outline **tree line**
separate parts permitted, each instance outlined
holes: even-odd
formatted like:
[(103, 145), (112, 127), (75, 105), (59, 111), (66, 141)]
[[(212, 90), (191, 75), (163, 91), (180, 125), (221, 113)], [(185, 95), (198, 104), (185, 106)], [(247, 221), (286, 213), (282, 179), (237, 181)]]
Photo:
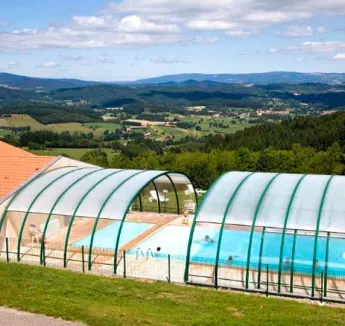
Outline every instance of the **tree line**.
[(163, 154), (148, 150), (142, 152), (134, 157), (129, 157), (124, 153), (115, 156), (110, 160), (107, 153), (99, 149), (87, 152), (82, 158), (83, 161), (93, 164), (105, 167), (128, 169), (143, 169), (166, 170), (177, 172), (182, 172), (190, 176), (194, 181), (196, 186), (206, 189), (217, 177), (226, 172), (234, 170), (237, 171), (250, 171), (273, 172), (327, 174), (345, 174), (345, 157), (341, 150), (339, 143), (335, 142), (326, 151), (318, 151), (314, 148), (310, 147), (303, 147), (299, 144), (292, 145), (290, 150), (278, 150), (271, 147), (265, 149), (261, 151), (256, 151), (246, 148), (241, 148), (237, 150), (228, 151), (222, 150), (214, 150), (208, 153), (199, 151), (176, 153), (171, 152)]

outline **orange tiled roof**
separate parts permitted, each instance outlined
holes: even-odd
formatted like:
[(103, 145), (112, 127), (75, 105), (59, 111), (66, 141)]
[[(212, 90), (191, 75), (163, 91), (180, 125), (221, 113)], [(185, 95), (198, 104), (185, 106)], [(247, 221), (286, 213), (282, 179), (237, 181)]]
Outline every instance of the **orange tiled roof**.
[(0, 200), (27, 180), (34, 175), (41, 169), (50, 163), (55, 158), (48, 156), (38, 156), (8, 144), (0, 141)]

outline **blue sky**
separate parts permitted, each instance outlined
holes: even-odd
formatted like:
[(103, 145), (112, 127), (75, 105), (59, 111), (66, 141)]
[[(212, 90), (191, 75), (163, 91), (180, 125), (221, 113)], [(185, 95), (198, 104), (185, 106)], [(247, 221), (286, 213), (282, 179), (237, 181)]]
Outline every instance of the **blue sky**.
[(185, 73), (240, 73), (274, 71), (331, 72), (345, 72), (345, 0), (339, 0), (239, 0), (120, 0), (116, 1), (96, 0), (25, 0), (0, 0), (0, 71), (31, 76), (113, 81), (118, 80), (131, 80), (168, 74)]

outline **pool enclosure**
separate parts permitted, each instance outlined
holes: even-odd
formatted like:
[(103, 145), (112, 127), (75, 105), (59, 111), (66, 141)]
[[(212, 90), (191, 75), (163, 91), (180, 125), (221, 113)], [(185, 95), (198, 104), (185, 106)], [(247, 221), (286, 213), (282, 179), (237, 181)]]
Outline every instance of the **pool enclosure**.
[[(123, 257), (117, 253), (133, 248), (139, 240), (173, 220), (185, 210), (195, 211), (197, 203), (194, 188), (188, 177), (182, 174), (165, 171), (154, 171), (107, 169), (95, 167), (61, 167), (46, 173), (32, 180), (11, 199), (2, 214), (0, 224), (2, 237), (6, 236), (7, 248), (10, 242), (10, 254), (15, 255), (17, 261), (32, 262), (33, 258), (39, 257), (38, 263), (65, 267), (81, 260), (80, 254), (91, 271), (93, 265), (108, 265), (110, 270), (117, 272), (118, 261)], [(6, 246), (2, 240), (2, 249)]]
[(214, 181), (198, 207), (198, 198), (192, 183), (184, 174), (165, 171), (155, 171), (104, 169), (91, 167), (62, 167), (54, 169), (31, 180), (8, 201), (0, 216), (1, 240), (0, 258), (4, 259), (95, 272), (118, 274), (128, 277), (146, 278), (237, 289), (313, 298), (325, 297), (334, 300), (345, 300), (345, 176), (248, 172), (228, 172)]
[(293, 294), (314, 297), (325, 296), (343, 299), (345, 288), (342, 280), (345, 276), (345, 176), (340, 176), (237, 172), (228, 172), (215, 181), (201, 203), (192, 225), (188, 243), (186, 262), (185, 281), (189, 282), (253, 290)]

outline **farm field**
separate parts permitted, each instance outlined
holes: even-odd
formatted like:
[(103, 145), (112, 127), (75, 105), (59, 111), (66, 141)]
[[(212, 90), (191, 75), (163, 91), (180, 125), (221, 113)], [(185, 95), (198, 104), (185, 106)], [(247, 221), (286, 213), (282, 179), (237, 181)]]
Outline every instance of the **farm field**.
[(32, 118), (28, 115), (24, 114), (12, 114), (11, 117), (0, 118), (0, 128), (1, 126), (8, 127), (25, 127), (30, 126), (32, 131), (41, 130), (49, 130), (49, 127), (43, 124)]
[[(73, 159), (80, 160), (83, 155), (88, 151), (93, 150), (89, 148), (57, 148), (42, 150), (30, 150), (30, 151), (26, 148), (23, 149), (27, 150), (34, 154), (44, 156), (55, 156), (64, 155), (64, 154)], [(111, 159), (117, 153), (112, 150), (112, 149), (105, 148), (101, 150), (105, 151), (108, 155), (108, 158)]]
[(162, 282), (147, 282), (117, 278), (110, 278), (92, 275), (14, 263), (8, 263), (0, 262), (0, 284), (1, 290), (0, 305), (40, 314), (61, 318), (72, 321), (79, 321), (89, 325), (230, 325), (234, 324), (249, 325), (299, 325), (303, 324), (326, 325), (339, 325), (344, 323), (345, 311), (343, 307), (319, 306), (310, 302), (305, 302), (253, 295), (188, 286), (175, 285)]
[(89, 128), (92, 132), (93, 130), (96, 132), (99, 130), (103, 131), (102, 132), (102, 134), (105, 130), (114, 131), (117, 129), (121, 129), (121, 125), (119, 124), (108, 122), (92, 122), (88, 123), (82, 123), (83, 127)]

